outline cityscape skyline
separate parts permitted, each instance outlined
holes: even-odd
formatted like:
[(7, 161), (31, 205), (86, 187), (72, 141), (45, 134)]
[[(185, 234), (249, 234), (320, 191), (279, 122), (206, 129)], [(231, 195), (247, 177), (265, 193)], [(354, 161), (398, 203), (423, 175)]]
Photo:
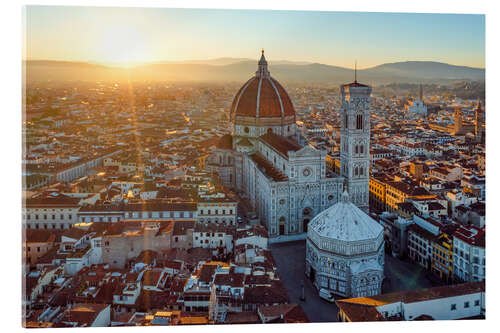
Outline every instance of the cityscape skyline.
[[(28, 60), (50, 60), (95, 62), (111, 65), (125, 66), (138, 63), (189, 61), (227, 57), (255, 58), (255, 50), (264, 48), (272, 59), (322, 63), (350, 68), (354, 68), (354, 59), (358, 60), (358, 68), (363, 69), (386, 63), (405, 61), (432, 61), (449, 63), (455, 65), (484, 68), (485, 64), (484, 15), (384, 13), (284, 11), (189, 9), (28, 6), (25, 12), (27, 30), (24, 57)], [(240, 41), (245, 35), (245, 43)], [(291, 35), (295, 38), (285, 38)]]
[(22, 325), (26, 328), (158, 326), (236, 324), (426, 321), (486, 319), (486, 128), (485, 69), (472, 66), (484, 60), (484, 15), (452, 15), (135, 8), (26, 7), (24, 58), (22, 73)]

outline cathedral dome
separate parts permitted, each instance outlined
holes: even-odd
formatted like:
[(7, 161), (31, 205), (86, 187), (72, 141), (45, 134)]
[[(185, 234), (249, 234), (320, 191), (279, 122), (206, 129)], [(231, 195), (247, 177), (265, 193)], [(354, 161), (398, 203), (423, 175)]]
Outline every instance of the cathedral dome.
[(349, 255), (377, 250), (381, 242), (383, 242), (383, 227), (350, 201), (348, 193), (344, 192), (340, 201), (317, 215), (313, 219), (309, 224), (307, 237), (320, 248), (333, 252)]
[(233, 100), (231, 108), (231, 117), (235, 124), (264, 125), (282, 125), (295, 123), (295, 111), (289, 95), (279, 82), (271, 76), (267, 68), (267, 63), (262, 50), (262, 55), (258, 65), (258, 69), (254, 77), (250, 78), (238, 91)]

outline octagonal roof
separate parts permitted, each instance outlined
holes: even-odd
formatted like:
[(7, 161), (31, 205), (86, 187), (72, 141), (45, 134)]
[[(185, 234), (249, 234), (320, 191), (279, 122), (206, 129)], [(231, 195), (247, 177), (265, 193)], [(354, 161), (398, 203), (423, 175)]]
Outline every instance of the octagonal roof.
[(342, 195), (342, 199), (337, 203), (315, 216), (308, 226), (308, 238), (312, 232), (317, 233), (320, 237), (347, 242), (358, 242), (373, 239), (377, 239), (383, 232), (383, 227), (368, 215), (351, 202), (350, 203), (348, 194), (346, 190)]

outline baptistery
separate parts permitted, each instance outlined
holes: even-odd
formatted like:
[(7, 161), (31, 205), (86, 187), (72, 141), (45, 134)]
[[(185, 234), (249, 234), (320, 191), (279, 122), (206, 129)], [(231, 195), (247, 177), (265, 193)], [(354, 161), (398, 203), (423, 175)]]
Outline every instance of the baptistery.
[(318, 289), (325, 289), (336, 295), (347, 297), (360, 297), (380, 294), (383, 277), (384, 257), (384, 244), (383, 227), (349, 200), (349, 194), (345, 190), (340, 201), (313, 218), (309, 225), (306, 242), (306, 274)]

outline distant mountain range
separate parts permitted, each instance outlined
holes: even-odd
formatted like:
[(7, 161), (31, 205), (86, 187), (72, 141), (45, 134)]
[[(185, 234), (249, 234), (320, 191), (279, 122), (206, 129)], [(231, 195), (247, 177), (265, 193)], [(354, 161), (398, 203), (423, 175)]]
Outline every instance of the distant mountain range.
[[(220, 58), (204, 60), (194, 60), (176, 61), (156, 62), (153, 64), (199, 64), (219, 66), (229, 65), (242, 62), (250, 62), (255, 63), (255, 59), (245, 58), (237, 58), (224, 57)], [(303, 65), (312, 64), (311, 62), (299, 61), (280, 60), (271, 61), (273, 65)], [(271, 64), (271, 62), (268, 63)]]
[[(25, 70), (28, 81), (62, 80), (101, 81), (130, 79), (135, 80), (178, 81), (244, 82), (257, 70), (257, 60), (241, 58), (219, 58), (208, 60), (194, 60), (178, 62), (159, 62), (140, 65), (128, 69), (108, 66), (102, 64), (44, 60), (31, 60), (25, 61)], [(444, 63), (427, 61), (407, 61), (379, 65), (371, 68), (358, 70), (358, 80), (372, 85), (383, 84), (394, 82), (399, 83), (440, 83), (458, 80), (484, 81), (485, 75), (485, 69), (462, 66), (457, 66)], [(300, 62), (282, 60), (269, 63), (269, 69), (273, 77), (284, 82), (299, 82), (340, 84), (352, 81), (354, 77), (353, 69), (316, 63)]]

